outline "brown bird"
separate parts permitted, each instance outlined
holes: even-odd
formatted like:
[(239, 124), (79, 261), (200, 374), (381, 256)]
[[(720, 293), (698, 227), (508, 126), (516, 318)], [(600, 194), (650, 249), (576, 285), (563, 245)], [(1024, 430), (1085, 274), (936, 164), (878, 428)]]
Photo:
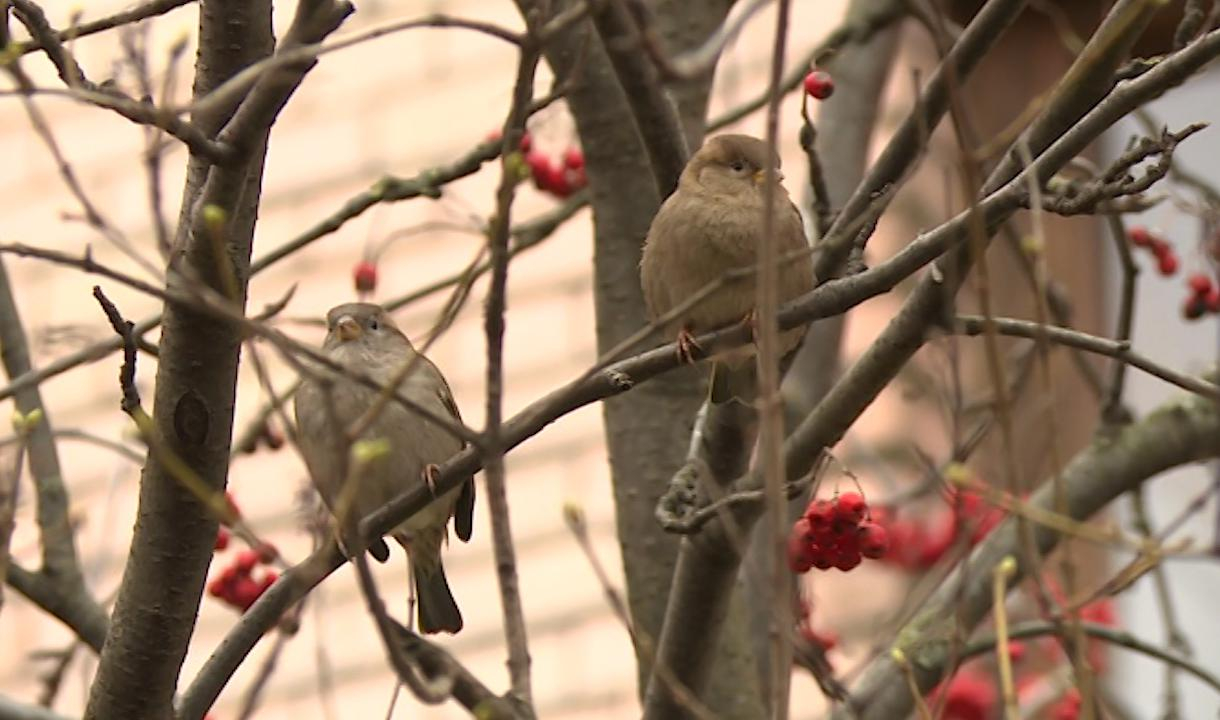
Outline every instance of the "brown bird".
[[(299, 432), (300, 447), (314, 485), (335, 518), (342, 538), (363, 518), (409, 488), (422, 484), (432, 487), (437, 466), (462, 449), (465, 443), (438, 423), (391, 399), (357, 439), (387, 441), (390, 450), (372, 460), (352, 478), (354, 487), (345, 488), (349, 475), (350, 431), (381, 394), (352, 376), (361, 374), (383, 385), (389, 385), (409, 362), (415, 365), (398, 387), (398, 393), (439, 416), (461, 420), (449, 386), (436, 366), (416, 350), (380, 305), (350, 302), (331, 309), (327, 316), (328, 332), (322, 347), (326, 355), (349, 372), (345, 375), (323, 367), (304, 379), (295, 397), (295, 414)], [(471, 538), (475, 490), (472, 476), (458, 488), (438, 498), (391, 532), (407, 553), (416, 589), (420, 630), (426, 633), (458, 632), (464, 623), (445, 576), (440, 552), (450, 517), (454, 517), (457, 536), (465, 542)], [(384, 561), (386, 548), (374, 546), (369, 551)]]
[[(674, 193), (663, 203), (648, 232), (641, 261), (641, 283), (650, 318), (655, 321), (674, 311), (707, 286), (734, 269), (755, 267), (763, 230), (765, 168), (768, 146), (760, 139), (738, 134), (712, 136), (687, 163)], [(756, 284), (753, 274), (729, 283), (684, 310), (662, 326), (666, 335), (676, 337), (682, 357), (691, 362), (695, 333), (708, 331), (736, 322), (753, 322), (756, 299)], [(777, 255), (782, 258), (778, 270), (778, 295), (781, 306), (814, 288), (812, 257), (807, 253), (794, 253), (808, 248), (801, 217), (781, 184), (780, 161), (776, 155), (773, 166), (776, 170), (775, 200), (778, 207), (773, 230)], [(715, 403), (735, 398), (752, 401), (755, 384), (754, 349), (724, 352), (714, 357), (710, 395)], [(805, 328), (795, 328), (780, 334), (781, 357), (798, 347)]]

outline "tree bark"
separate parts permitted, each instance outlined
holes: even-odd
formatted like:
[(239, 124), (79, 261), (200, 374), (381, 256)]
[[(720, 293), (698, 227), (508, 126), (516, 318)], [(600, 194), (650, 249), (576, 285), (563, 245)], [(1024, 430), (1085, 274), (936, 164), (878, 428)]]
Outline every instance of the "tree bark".
[[(582, 141), (590, 183), (594, 221), (594, 286), (599, 353), (608, 351), (647, 323), (639, 279), (639, 262), (643, 241), (660, 202), (653, 172), (620, 83), (591, 22), (583, 22), (549, 44), (545, 55), (557, 77), (575, 76), (567, 100)], [(627, 597), (636, 630), (653, 649), (661, 631), (679, 540), (663, 532), (654, 519), (654, 509), (675, 470), (683, 464), (695, 415), (706, 391), (701, 369), (690, 368), (668, 373), (662, 381), (647, 384), (604, 402), (604, 419), (616, 504), (616, 523), (627, 582)], [(737, 632), (724, 634), (718, 654), (717, 677), (707, 701), (722, 718), (756, 718), (762, 713), (746, 637), (743, 608), (734, 601)], [(725, 18), (730, 5), (726, 0), (704, 0), (698, 3), (665, 1), (653, 6), (652, 21), (668, 54), (703, 42)], [(701, 143), (711, 79), (711, 74), (675, 84), (669, 91), (678, 105), (679, 120), (691, 149)], [(651, 672), (651, 649), (636, 647), (639, 687), (642, 694)], [(529, 0), (517, 0), (524, 13), (536, 6)]]
[[(170, 718), (179, 672), (194, 625), (217, 530), (217, 521), (152, 451), (142, 472), (135, 532), (98, 671), (87, 706), (85, 718)], [(177, 302), (165, 307), (152, 418), (161, 441), (198, 473), (210, 490), (222, 493), (226, 484), (238, 365), (242, 336), (239, 327)], [(198, 282), (227, 294), (236, 288), (235, 304), (244, 307), (254, 226), (259, 202), (266, 130), (246, 144), (244, 156), (224, 172), (199, 157), (191, 157), (168, 281), (172, 293)], [(205, 0), (201, 4), (194, 96), (200, 97), (249, 64), (270, 54), (274, 44), (269, 0)], [(198, 231), (201, 199), (223, 211), (225, 222), (221, 239)], [(192, 120), (213, 136), (233, 113), (233, 105)]]

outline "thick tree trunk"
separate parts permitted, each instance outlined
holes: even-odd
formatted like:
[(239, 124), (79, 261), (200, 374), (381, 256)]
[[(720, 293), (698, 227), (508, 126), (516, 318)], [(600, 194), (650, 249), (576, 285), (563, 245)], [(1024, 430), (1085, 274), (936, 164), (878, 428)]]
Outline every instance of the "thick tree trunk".
[[(178, 673), (193, 630), (218, 522), (155, 454), (150, 452), (142, 476), (134, 537), (101, 660), (86, 710), (86, 718), (171, 718)], [(176, 302), (166, 304), (152, 415), (160, 440), (201, 477), (210, 490), (222, 492), (226, 484), (238, 363), (243, 334), (238, 327)], [(222, 172), (197, 157), (191, 159), (168, 282), (171, 292), (201, 282), (220, 292), (236, 286), (236, 304), (243, 307), (266, 142), (264, 130), (235, 165)], [(200, 32), (194, 95), (202, 96), (247, 65), (269, 54), (273, 47), (271, 3), (266, 0), (206, 0), (200, 4)], [(219, 207), (225, 215), (222, 253), (215, 253), (214, 238), (195, 234), (204, 189), (208, 203)], [(232, 112), (232, 106), (193, 120), (211, 135), (224, 125)]]
[[(594, 282), (599, 353), (607, 351), (647, 324), (639, 281), (639, 261), (643, 241), (660, 201), (652, 171), (624, 93), (592, 24), (582, 23), (547, 48), (547, 59), (558, 78), (578, 73), (566, 98), (577, 125), (589, 172), (595, 228)], [(674, 472), (683, 464), (695, 415), (705, 395), (701, 369), (683, 369), (604, 402), (604, 415), (616, 504), (617, 527), (627, 581), (627, 594), (634, 624), (641, 635), (650, 638), (649, 649), (636, 648), (641, 693), (651, 672), (651, 653), (660, 631), (674, 570), (678, 539), (663, 532), (653, 517), (656, 504)], [(757, 718), (761, 713), (741, 604), (733, 602), (734, 632), (723, 635), (717, 668), (707, 701), (722, 718)], [(670, 54), (703, 42), (723, 20), (731, 4), (723, 0), (697, 2), (661, 2), (652, 7), (656, 28)], [(674, 85), (672, 89), (689, 148), (701, 143), (711, 79), (710, 75)], [(517, 0), (524, 11), (534, 5), (526, 0)]]

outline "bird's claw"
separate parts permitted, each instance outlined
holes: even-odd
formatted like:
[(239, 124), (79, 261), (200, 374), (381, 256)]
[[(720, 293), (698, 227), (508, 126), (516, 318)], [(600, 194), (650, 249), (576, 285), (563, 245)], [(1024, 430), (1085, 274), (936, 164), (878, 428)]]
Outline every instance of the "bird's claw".
[(426, 486), (434, 497), (436, 496), (436, 486), (440, 473), (439, 467), (435, 464), (430, 463), (424, 466), (422, 473), (423, 479)]
[(695, 364), (696, 360), (695, 353), (702, 354), (702, 348), (696, 340), (694, 335), (686, 328), (682, 328), (677, 335), (677, 353), (680, 361), (686, 364)]
[(740, 322), (741, 326), (749, 328), (752, 341), (757, 344), (758, 336), (758, 314), (757, 309), (751, 309)]

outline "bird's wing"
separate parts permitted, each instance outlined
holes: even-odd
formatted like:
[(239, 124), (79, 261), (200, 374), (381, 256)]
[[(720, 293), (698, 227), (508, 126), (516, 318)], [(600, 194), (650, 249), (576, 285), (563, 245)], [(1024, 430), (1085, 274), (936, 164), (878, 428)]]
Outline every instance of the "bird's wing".
[[(476, 493), (474, 478), (473, 474), (463, 481), (454, 512), (454, 525), (457, 536), (464, 542), (468, 542), (472, 536), (473, 526), (473, 517)], [(440, 399), (445, 408), (458, 422), (462, 421), (459, 409), (448, 385), (438, 368), (433, 367), (434, 373), (438, 380), (438, 390)], [(468, 443), (463, 442), (463, 450)]]

